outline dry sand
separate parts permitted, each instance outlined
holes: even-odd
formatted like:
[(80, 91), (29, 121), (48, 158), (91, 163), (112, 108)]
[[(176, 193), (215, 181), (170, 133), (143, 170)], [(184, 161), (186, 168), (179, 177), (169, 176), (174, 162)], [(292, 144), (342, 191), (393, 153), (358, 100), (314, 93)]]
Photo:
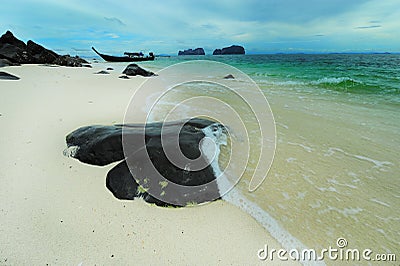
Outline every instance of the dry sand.
[(0, 147), (0, 265), (97, 265), (215, 265), (245, 265), (268, 264), (257, 259), (257, 251), (266, 244), (271, 248), (280, 248), (279, 244), (252, 218), (235, 207), (221, 200), (204, 206), (177, 209), (156, 207), (141, 200), (129, 201), (119, 201), (105, 188), (105, 175), (112, 166), (94, 167), (63, 156), (66, 134), (83, 125), (121, 123), (130, 97), (146, 78), (138, 77), (127, 80), (119, 79), (120, 71), (116, 70), (109, 75), (93, 75), (100, 70), (105, 70), (105, 64), (95, 64), (93, 68), (74, 68), (27, 65), (19, 67), (6, 67), (1, 70), (21, 77), (19, 81), (0, 81), (0, 126), (1, 130)]

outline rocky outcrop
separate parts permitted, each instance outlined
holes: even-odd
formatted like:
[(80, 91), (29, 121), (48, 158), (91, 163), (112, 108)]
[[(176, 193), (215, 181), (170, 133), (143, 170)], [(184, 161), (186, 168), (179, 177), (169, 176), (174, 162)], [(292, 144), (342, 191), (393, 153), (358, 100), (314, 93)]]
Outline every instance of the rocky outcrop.
[(79, 57), (72, 57), (68, 55), (64, 55), (62, 56), (30, 40), (26, 44), (22, 41), (18, 39), (9, 31), (8, 31), (0, 37), (0, 59), (6, 59), (15, 64), (55, 64), (63, 66), (67, 66), (80, 67), (84, 64), (88, 64), (87, 61)]
[(215, 49), (213, 53), (213, 55), (228, 55), (241, 54), (245, 54), (245, 50), (244, 47), (236, 45), (231, 45), (233, 46), (223, 48), (221, 49)]
[(64, 56), (60, 56), (52, 63), (54, 64), (62, 66), (75, 67), (91, 67), (87, 61), (77, 56), (73, 57), (72, 57), (69, 55), (62, 55)]
[(27, 43), (27, 47), (26, 52), (27, 50), (28, 54), (32, 56), (32, 61), (36, 63), (41, 64), (53, 63), (59, 56), (59, 55), (52, 51), (47, 49), (40, 45), (30, 40)]
[(185, 51), (180, 51), (179, 50), (178, 55), (205, 55), (204, 49), (202, 48), (195, 48), (197, 49), (192, 50), (194, 49), (183, 50)]
[(136, 64), (129, 64), (122, 73), (128, 76), (133, 76), (140, 75), (146, 77), (155, 76), (154, 72), (148, 71), (140, 67)]

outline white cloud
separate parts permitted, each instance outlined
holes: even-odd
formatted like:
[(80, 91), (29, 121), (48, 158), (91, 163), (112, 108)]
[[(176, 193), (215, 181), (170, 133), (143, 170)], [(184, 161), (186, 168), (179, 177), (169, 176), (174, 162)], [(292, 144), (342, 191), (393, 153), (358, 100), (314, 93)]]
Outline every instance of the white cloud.
[(125, 44), (135, 48), (145, 47), (161, 53), (174, 53), (178, 50), (202, 46), (218, 48), (230, 44), (240, 44), (258, 51), (272, 51), (282, 49), (329, 51), (349, 49), (382, 49), (394, 50), (399, 49), (400, 32), (397, 27), (400, 23), (400, 6), (397, 0), (341, 0), (326, 2), (315, 0), (300, 1), (290, 0), (274, 1), (270, 0), (228, 1), (181, 1), (175, 0), (167, 1), (130, 1), (126, 0), (112, 1), (82, 0), (36, 1), (20, 0), (18, 4), (4, 6), (0, 12), (0, 30), (16, 29), (16, 35), (26, 39), (31, 38), (47, 41), (51, 39), (55, 44), (58, 39), (57, 49), (71, 49), (72, 43), (81, 45), (75, 49), (85, 49), (93, 44), (105, 45), (104, 50), (123, 50)]

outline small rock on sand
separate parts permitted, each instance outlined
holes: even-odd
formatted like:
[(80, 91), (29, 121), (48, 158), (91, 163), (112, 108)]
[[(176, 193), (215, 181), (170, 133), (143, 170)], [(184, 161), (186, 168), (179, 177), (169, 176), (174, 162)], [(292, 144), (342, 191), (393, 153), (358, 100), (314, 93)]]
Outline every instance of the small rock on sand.
[(231, 74), (230, 74), (226, 76), (225, 75), (224, 79), (235, 79), (235, 77)]
[(10, 73), (0, 71), (0, 80), (19, 80), (20, 78), (11, 74), (8, 74)]
[(94, 73), (96, 74), (111, 74), (108, 72), (103, 70), (101, 71)]

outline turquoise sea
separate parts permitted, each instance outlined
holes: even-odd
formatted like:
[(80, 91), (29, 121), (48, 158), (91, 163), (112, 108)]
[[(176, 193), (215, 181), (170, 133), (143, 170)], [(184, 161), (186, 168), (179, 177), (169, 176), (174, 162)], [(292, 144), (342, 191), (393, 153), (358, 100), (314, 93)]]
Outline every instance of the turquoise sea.
[[(286, 233), (309, 248), (320, 249), (336, 246), (337, 238), (346, 238), (349, 248), (370, 249), (376, 253), (398, 253), (400, 247), (400, 54), (276, 54), (271, 55), (203, 56), (175, 56), (167, 58), (158, 58), (153, 62), (142, 62), (141, 66), (156, 72), (173, 64), (191, 60), (213, 60), (233, 66), (242, 71), (255, 81), (268, 100), (275, 118), (277, 135), (275, 159), (264, 183), (254, 192), (247, 192), (246, 173), (238, 187), (244, 193), (248, 200), (262, 208), (269, 215), (264, 219), (274, 219)], [(251, 144), (256, 146), (259, 141), (250, 139)], [(249, 169), (256, 167), (250, 160)], [(269, 231), (279, 237), (278, 232), (272, 232), (272, 226)], [(207, 92), (212, 96), (213, 90)], [(285, 242), (284, 238), (277, 241)]]

